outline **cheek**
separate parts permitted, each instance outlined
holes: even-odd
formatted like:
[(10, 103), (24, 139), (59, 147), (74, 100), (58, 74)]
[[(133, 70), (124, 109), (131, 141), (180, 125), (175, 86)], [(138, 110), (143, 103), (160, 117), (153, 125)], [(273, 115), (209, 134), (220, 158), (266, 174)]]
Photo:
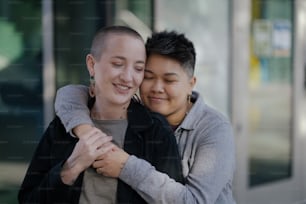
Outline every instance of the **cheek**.
[(150, 88), (148, 87), (150, 87), (150, 83), (149, 83), (145, 80), (144, 79), (140, 87), (140, 93), (143, 94), (147, 93), (148, 92)]
[[(180, 98), (185, 98), (183, 99), (187, 98), (187, 95), (191, 93), (192, 87), (189, 87), (191, 86), (187, 83), (182, 83), (178, 85), (175, 90), (172, 91), (177, 93), (175, 95)], [(181, 91), (176, 91), (179, 90)]]
[(143, 75), (139, 74), (141, 75), (137, 75), (136, 79), (135, 77), (135, 82), (138, 87), (140, 87), (140, 86), (143, 81)]
[(95, 84), (99, 84), (99, 82), (103, 81), (103, 80), (100, 74), (99, 73), (95, 73), (94, 77), (95, 81)]
[(167, 93), (168, 97), (171, 102), (172, 103), (177, 105), (175, 106), (181, 106), (181, 105), (186, 103), (187, 97), (187, 93), (185, 93), (185, 91), (181, 89), (167, 89)]
[(181, 94), (182, 90), (182, 89), (175, 86), (169, 86), (165, 87), (165, 90), (168, 96), (169, 97), (173, 99), (178, 99), (182, 93)]

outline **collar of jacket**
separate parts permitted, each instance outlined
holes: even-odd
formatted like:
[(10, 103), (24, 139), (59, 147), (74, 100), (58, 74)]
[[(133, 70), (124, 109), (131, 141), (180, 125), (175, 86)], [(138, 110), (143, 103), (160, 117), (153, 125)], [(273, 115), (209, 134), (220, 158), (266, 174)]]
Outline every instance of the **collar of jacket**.
[[(153, 124), (153, 120), (149, 110), (142, 105), (137, 99), (132, 98), (127, 111), (128, 123), (131, 128), (136, 132), (142, 131), (143, 130), (149, 127)], [(91, 109), (95, 101), (95, 98), (90, 98), (88, 102), (88, 106), (90, 110)]]
[(132, 99), (130, 105), (129, 103), (128, 112), (128, 122), (130, 127), (136, 132), (142, 131), (143, 130), (149, 127), (153, 124), (153, 120), (151, 115), (148, 109), (144, 107), (141, 103), (133, 99)]

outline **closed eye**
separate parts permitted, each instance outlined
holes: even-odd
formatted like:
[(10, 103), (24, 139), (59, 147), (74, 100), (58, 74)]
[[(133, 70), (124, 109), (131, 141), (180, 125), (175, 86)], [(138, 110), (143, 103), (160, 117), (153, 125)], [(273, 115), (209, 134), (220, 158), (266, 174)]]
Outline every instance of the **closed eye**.
[(165, 80), (166, 83), (172, 83), (176, 82), (176, 80)]
[(111, 64), (115, 67), (122, 67), (123, 65), (123, 63), (115, 62)]
[(141, 72), (145, 71), (144, 70), (144, 67), (142, 66), (137, 66), (135, 67), (136, 71)]

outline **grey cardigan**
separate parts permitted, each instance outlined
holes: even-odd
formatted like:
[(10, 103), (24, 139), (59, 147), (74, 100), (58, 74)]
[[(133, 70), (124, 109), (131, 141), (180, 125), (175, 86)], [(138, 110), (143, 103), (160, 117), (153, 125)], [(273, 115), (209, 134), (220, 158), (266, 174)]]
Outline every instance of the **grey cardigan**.
[[(163, 173), (156, 171), (154, 167), (146, 161), (138, 158), (131, 155), (121, 172), (119, 178), (129, 185), (141, 195), (148, 203), (177, 204), (235, 204), (232, 191), (232, 184), (235, 167), (235, 151), (234, 138), (230, 122), (221, 114), (207, 105), (198, 93), (194, 92), (195, 101), (193, 106), (183, 121), (175, 131), (175, 134), (182, 159), (183, 174), (186, 179), (186, 184), (184, 185), (173, 180)], [(58, 89), (55, 105), (56, 114), (60, 117), (67, 131), (79, 124), (93, 124), (89, 116), (89, 111), (87, 107), (88, 93), (88, 87), (80, 85), (69, 85)]]

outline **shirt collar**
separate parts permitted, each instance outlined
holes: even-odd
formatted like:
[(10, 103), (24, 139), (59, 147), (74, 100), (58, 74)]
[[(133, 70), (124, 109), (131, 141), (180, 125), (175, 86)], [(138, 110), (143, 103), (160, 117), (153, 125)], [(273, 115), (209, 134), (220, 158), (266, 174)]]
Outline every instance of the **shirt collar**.
[(197, 115), (202, 114), (205, 108), (205, 105), (204, 100), (203, 100), (198, 92), (193, 91), (192, 96), (192, 100), (194, 100), (194, 103), (192, 107), (182, 122), (179, 126), (176, 131), (180, 129), (188, 130), (192, 130), (196, 128), (197, 123), (196, 122), (198, 119)]

